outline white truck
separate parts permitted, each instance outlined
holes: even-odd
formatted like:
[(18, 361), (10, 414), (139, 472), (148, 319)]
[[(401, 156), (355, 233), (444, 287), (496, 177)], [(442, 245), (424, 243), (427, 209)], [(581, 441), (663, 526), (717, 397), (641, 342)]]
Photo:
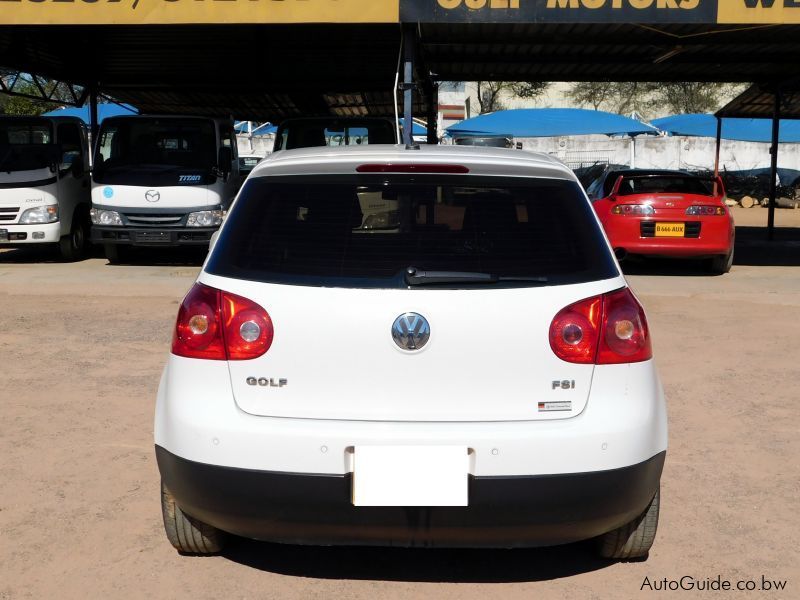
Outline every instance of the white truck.
[(28, 246), (34, 244), (51, 244), (57, 246), (64, 260), (77, 260), (83, 256), (88, 242), (90, 202), (90, 178), (88, 168), (88, 145), (86, 128), (80, 119), (67, 117), (0, 117), (0, 248)]
[(137, 116), (112, 117), (103, 121), (94, 150), (94, 165), (92, 179), (92, 241), (103, 245), (106, 256), (111, 263), (124, 260), (126, 251), (135, 246), (207, 246), (213, 234), (218, 228), (241, 183), (233, 122), (229, 120), (186, 116)]

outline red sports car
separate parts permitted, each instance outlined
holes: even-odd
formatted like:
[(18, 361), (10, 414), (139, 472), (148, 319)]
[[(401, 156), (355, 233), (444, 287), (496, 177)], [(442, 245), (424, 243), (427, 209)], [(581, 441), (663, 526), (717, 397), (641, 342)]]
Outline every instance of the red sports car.
[(588, 189), (595, 210), (618, 257), (622, 258), (628, 254), (684, 258), (707, 258), (712, 273), (727, 273), (732, 265), (735, 232), (733, 218), (724, 201), (725, 193), (721, 178), (703, 178), (679, 171), (612, 170), (601, 180)]

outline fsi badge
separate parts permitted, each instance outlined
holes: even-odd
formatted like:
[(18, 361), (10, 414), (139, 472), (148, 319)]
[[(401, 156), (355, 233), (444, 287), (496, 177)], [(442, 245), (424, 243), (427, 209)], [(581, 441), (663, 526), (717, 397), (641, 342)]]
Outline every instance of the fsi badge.
[[(559, 22), (582, 23), (605, 23), (609, 22), (630, 23), (717, 23), (717, 0), (400, 0), (400, 17), (403, 22), (519, 22), (542, 23)], [(718, 0), (723, 3), (736, 0)]]
[(719, 0), (718, 17), (718, 23), (735, 24), (800, 24), (800, 0)]

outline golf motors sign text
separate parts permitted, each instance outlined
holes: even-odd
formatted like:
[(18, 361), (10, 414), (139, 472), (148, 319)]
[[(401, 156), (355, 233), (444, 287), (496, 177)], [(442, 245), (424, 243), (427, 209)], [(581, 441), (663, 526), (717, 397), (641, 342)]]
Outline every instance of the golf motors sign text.
[(800, 0), (400, 0), (400, 20), (404, 22), (574, 22), (597, 23), (609, 22), (628, 23), (800, 23)]

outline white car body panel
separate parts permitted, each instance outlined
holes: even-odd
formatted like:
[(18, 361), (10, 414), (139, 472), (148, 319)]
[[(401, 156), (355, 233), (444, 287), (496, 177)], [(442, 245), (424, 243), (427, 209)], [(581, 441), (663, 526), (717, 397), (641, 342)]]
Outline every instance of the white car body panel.
[[(526, 288), (454, 291), (423, 289), (351, 289), (277, 285), (229, 279), (202, 273), (199, 282), (249, 298), (261, 304), (271, 316), (276, 332), (269, 352), (253, 360), (228, 362), (236, 402), (243, 411), (256, 415), (327, 419), (433, 421), (488, 421), (554, 419), (571, 417), (582, 412), (591, 388), (594, 365), (568, 363), (555, 356), (547, 339), (552, 319), (559, 310), (576, 301), (625, 286), (622, 277), (588, 284)], [(421, 350), (411, 352), (398, 348), (389, 333), (396, 316), (413, 311), (426, 317), (431, 329), (430, 340)], [(289, 384), (279, 388), (247, 385), (247, 377), (285, 379)], [(560, 412), (537, 411), (537, 402), (571, 402), (571, 410)], [(552, 381), (574, 381), (573, 389), (553, 388)]]
[(155, 443), (176, 455), (200, 463), (256, 470), (301, 473), (342, 474), (352, 471), (350, 448), (356, 445), (463, 445), (472, 448), (470, 474), (488, 476), (579, 473), (620, 468), (647, 460), (667, 448), (667, 419), (662, 389), (653, 361), (596, 367), (590, 400), (582, 414), (571, 419), (543, 422), (395, 422), (328, 420), (258, 417), (238, 409), (228, 380), (228, 368), (224, 361), (195, 360), (171, 355), (161, 378), (156, 407)]

